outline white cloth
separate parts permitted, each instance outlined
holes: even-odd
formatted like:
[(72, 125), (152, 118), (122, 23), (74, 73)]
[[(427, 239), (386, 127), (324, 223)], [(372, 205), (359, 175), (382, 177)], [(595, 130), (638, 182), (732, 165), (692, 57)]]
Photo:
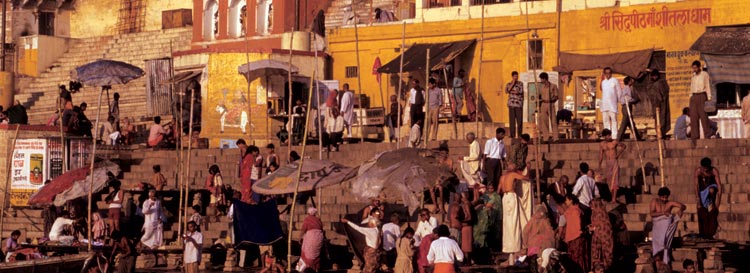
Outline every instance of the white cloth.
[(354, 115), (353, 111), (354, 107), (354, 96), (353, 92), (349, 91), (348, 91), (343, 94), (341, 101), (341, 105), (340, 112), (344, 119), (344, 120), (348, 126), (352, 125), (354, 121)]
[(456, 241), (447, 237), (440, 237), (440, 238), (432, 242), (428, 253), (427, 258), (429, 264), (442, 263), (449, 263), (453, 264), (455, 261), (462, 262), (464, 258), (463, 252), (459, 246)]
[(145, 232), (141, 239), (142, 243), (150, 248), (157, 248), (162, 245), (163, 229), (161, 218), (162, 209), (160, 200), (155, 200), (147, 199), (143, 204), (142, 212), (144, 216), (144, 224), (142, 230)]
[(557, 250), (553, 248), (547, 248), (542, 251), (542, 262), (541, 264), (543, 268), (546, 268), (548, 266), (550, 259), (551, 254), (552, 254)]
[(671, 245), (676, 231), (679, 218), (677, 215), (663, 215), (652, 219), (653, 224), (652, 237), (652, 255), (656, 255), (663, 250), (663, 262), (666, 264), (670, 264)]
[(376, 228), (366, 227), (362, 227), (355, 224), (351, 222), (347, 222), (349, 225), (351, 227), (365, 236), (366, 240), (366, 245), (374, 249), (377, 249), (377, 246), (379, 234), (379, 230)]
[[(626, 85), (622, 90), (621, 92), (618, 100), (619, 104), (624, 105), (631, 101), (632, 97), (632, 91), (630, 87)], [(625, 111), (627, 110), (622, 110)]]
[(693, 73), (691, 80), (690, 90), (691, 94), (695, 94), (706, 93), (707, 97), (707, 100), (712, 101), (712, 94), (709, 74), (705, 71), (701, 71), (697, 74)]
[(474, 140), (469, 147), (469, 156), (464, 156), (460, 164), (461, 172), (464, 179), (468, 184), (468, 185), (473, 187), (475, 184), (479, 183), (478, 178), (476, 175), (479, 168), (480, 159), (481, 151), (478, 141)]
[(396, 239), (401, 236), (401, 231), (399, 226), (393, 223), (388, 223), (382, 226), (382, 248), (387, 251), (393, 250), (396, 246)]
[(421, 127), (416, 122), (412, 127), (410, 132), (409, 139), (409, 147), (410, 147), (414, 148), (419, 146), (421, 142)]
[(326, 132), (331, 133), (338, 133), (343, 132), (344, 128), (345, 121), (341, 115), (340, 115), (334, 119), (332, 115), (330, 118), (325, 120), (326, 127)]
[(491, 138), (486, 141), (485, 145), (484, 152), (487, 158), (498, 159), (503, 159), (507, 157), (507, 152), (505, 148), (504, 141), (502, 140), (497, 140), (497, 138)]
[(607, 111), (617, 113), (618, 111), (618, 102), (621, 92), (621, 88), (618, 80), (612, 77), (613, 78), (603, 80), (601, 85), (602, 87), (602, 96), (600, 105), (600, 109), (603, 113)]
[(201, 259), (203, 236), (200, 232), (196, 231), (189, 235), (188, 236), (192, 238), (197, 243), (197, 247), (194, 243), (190, 242), (186, 239), (184, 239), (184, 245), (185, 247), (184, 252), (183, 263), (187, 264), (188, 263), (192, 263), (201, 262)]
[[(410, 92), (409, 99), (409, 104), (411, 105), (415, 103), (416, 96), (416, 92), (417, 92), (415, 88), (411, 88), (409, 92)], [(425, 99), (426, 99), (426, 94), (424, 90), (422, 90), (422, 94)]]
[(608, 111), (604, 111), (600, 114), (602, 115), (603, 123), (604, 128), (610, 130), (612, 134), (617, 134), (618, 130), (617, 113), (618, 112)]
[(423, 238), (428, 235), (433, 233), (433, 231), (438, 225), (437, 219), (436, 218), (431, 216), (428, 221), (423, 221), (420, 219), (418, 223), (417, 228), (414, 235), (415, 241), (415, 246), (419, 246), (421, 242), (422, 238)]
[(502, 222), (503, 227), (502, 238), (502, 253), (515, 253), (521, 250), (522, 244), (522, 230), (524, 226), (521, 221), (522, 217), (520, 202), (515, 192), (508, 192), (503, 195), (502, 200), (503, 217)]
[(578, 197), (580, 203), (590, 208), (590, 201), (601, 196), (596, 185), (595, 180), (587, 175), (583, 175), (577, 180), (573, 190), (572, 194)]
[(74, 220), (65, 218), (63, 217), (58, 217), (53, 224), (50, 230), (49, 238), (53, 241), (58, 241), (60, 238), (63, 232), (66, 225), (72, 225), (74, 222)]
[(113, 197), (112, 203), (111, 201), (108, 205), (108, 208), (122, 208), (122, 204), (120, 196), (123, 193), (119, 192)]

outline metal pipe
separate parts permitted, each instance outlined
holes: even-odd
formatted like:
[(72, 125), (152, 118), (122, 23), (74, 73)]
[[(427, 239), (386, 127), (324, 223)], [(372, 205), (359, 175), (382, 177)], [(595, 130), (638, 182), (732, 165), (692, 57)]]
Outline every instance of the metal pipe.
[(406, 24), (405, 20), (402, 24), (402, 41), (400, 49), (400, 54), (401, 52), (400, 58), (399, 77), (398, 90), (395, 92), (397, 96), (398, 101), (397, 118), (396, 123), (394, 126), (398, 132), (396, 135), (397, 141), (397, 149), (400, 148), (401, 140), (401, 134), (402, 112), (402, 101), (403, 79), (404, 53), (405, 45)]
[(361, 71), (360, 62), (359, 46), (358, 29), (356, 21), (354, 25), (355, 35), (355, 49), (357, 68), (357, 83), (358, 87), (357, 88), (358, 94), (359, 108), (361, 113), (357, 115), (358, 122), (360, 127), (360, 143), (364, 143), (364, 136), (365, 132), (364, 117), (366, 114), (366, 110), (368, 110), (363, 107), (362, 100)]

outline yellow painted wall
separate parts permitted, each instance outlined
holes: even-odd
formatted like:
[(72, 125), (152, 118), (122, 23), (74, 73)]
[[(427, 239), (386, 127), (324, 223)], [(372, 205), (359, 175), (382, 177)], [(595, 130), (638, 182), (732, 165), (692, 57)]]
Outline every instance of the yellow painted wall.
[[(75, 8), (70, 17), (70, 37), (77, 38), (103, 36), (116, 34), (118, 16), (120, 7), (120, 0), (96, 0), (92, 1), (78, 1)], [(162, 11), (178, 9), (193, 9), (193, 2), (186, 0), (143, 0), (146, 7), (146, 14), (145, 31), (160, 30), (162, 25)]]
[[(750, 0), (687, 0), (674, 3), (636, 5), (620, 8), (597, 8), (562, 12), (560, 51), (593, 54), (605, 54), (649, 48), (671, 52), (687, 51), (692, 44), (704, 31), (706, 26), (745, 24), (750, 23)], [(493, 83), (510, 81), (510, 71), (527, 72), (526, 33), (500, 38), (488, 38), (506, 35), (525, 30), (527, 25), (527, 16), (485, 18), (485, 38), (483, 57), (485, 63), (482, 72), (481, 98), (486, 104), (492, 121), (507, 122), (507, 96), (503, 93), (498, 97), (497, 92), (502, 86), (488, 86)], [(374, 58), (379, 56), (384, 64), (397, 57), (398, 53), (394, 49), (401, 46), (402, 24), (358, 28), (363, 93), (372, 97), (373, 106), (380, 105), (378, 86), (374, 76), (370, 73)], [(602, 17), (607, 13), (620, 12), (624, 14), (632, 14), (634, 10), (640, 13), (648, 13), (652, 10), (661, 11), (665, 8), (670, 11), (711, 8), (710, 23), (688, 24), (676, 26), (658, 26), (626, 30), (604, 30), (600, 25)], [(423, 23), (410, 23), (406, 25), (406, 44), (447, 42), (470, 39), (479, 39), (481, 30), (481, 19), (471, 19), (462, 21), (447, 21)], [(349, 83), (354, 89), (357, 85), (357, 78), (345, 78), (345, 66), (356, 66), (354, 29), (350, 28), (333, 29), (329, 37), (330, 51), (333, 58), (333, 77), (344, 83)], [(529, 29), (536, 29), (540, 38), (544, 40), (544, 53), (543, 68), (548, 71), (557, 65), (557, 13), (533, 14), (528, 17)], [(687, 56), (667, 58), (667, 77), (671, 86), (671, 100), (672, 116), (676, 118), (680, 109), (687, 105), (687, 87), (684, 80), (676, 81), (678, 74), (695, 56)], [(461, 57), (463, 69), (467, 70), (468, 80), (478, 78), (479, 44)], [(572, 95), (572, 88), (566, 88), (566, 94)], [(421, 70), (417, 75), (425, 75)], [(389, 88), (391, 95), (394, 88)]]

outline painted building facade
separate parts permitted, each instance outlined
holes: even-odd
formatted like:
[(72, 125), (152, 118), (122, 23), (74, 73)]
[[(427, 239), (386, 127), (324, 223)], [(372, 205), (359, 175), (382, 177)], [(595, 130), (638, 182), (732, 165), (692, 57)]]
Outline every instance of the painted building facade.
[[(352, 27), (342, 27), (329, 30), (329, 52), (333, 59), (333, 77), (353, 86), (357, 85), (357, 77), (347, 77), (347, 68), (356, 66), (355, 44), (358, 40), (362, 71), (368, 71), (377, 57), (385, 63), (398, 57), (404, 28), (405, 48), (417, 43), (440, 43), (476, 39), (477, 43), (454, 61), (455, 71), (460, 68), (467, 71), (466, 80), (471, 88), (478, 89), (481, 100), (479, 107), (487, 121), (508, 123), (507, 95), (503, 91), (505, 84), (511, 80), (511, 71), (517, 71), (528, 80), (533, 79), (533, 71), (554, 73), (553, 68), (558, 65), (558, 52), (586, 54), (608, 54), (648, 49), (662, 52), (666, 68), (666, 77), (670, 85), (670, 102), (673, 123), (682, 108), (689, 104), (690, 62), (700, 58), (700, 53), (689, 50), (691, 46), (704, 32), (708, 26), (749, 24), (750, 2), (741, 0), (631, 0), (563, 1), (559, 15), (557, 1), (517, 2), (485, 5), (483, 25), (481, 1), (455, 1), (456, 6), (432, 7), (425, 1), (416, 1), (416, 18), (394, 23), (359, 27), (357, 35)], [(595, 81), (602, 74), (600, 70), (576, 71), (569, 82), (560, 87), (564, 92), (559, 107), (578, 107), (585, 103), (594, 103), (600, 94)], [(362, 73), (362, 92), (373, 98), (380, 97), (380, 87), (374, 74)], [(384, 84), (385, 96), (395, 94), (396, 84)], [(578, 95), (584, 92), (598, 93), (587, 102)], [(425, 71), (409, 74), (418, 79), (425, 79)], [(485, 35), (481, 62), (479, 61), (482, 31)], [(524, 120), (531, 123), (533, 111), (526, 111)], [(380, 105), (379, 99), (371, 99), (374, 105)], [(719, 89), (719, 101), (724, 97)]]

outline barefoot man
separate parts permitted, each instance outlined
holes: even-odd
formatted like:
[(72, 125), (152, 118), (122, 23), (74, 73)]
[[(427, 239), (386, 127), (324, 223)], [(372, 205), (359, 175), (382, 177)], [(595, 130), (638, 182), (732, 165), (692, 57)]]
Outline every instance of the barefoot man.
[[(618, 158), (620, 157), (626, 146), (618, 141), (612, 138), (612, 132), (608, 129), (604, 129), (602, 132), (602, 136), (605, 140), (600, 143), (600, 153), (599, 168), (605, 175), (605, 177), (609, 185), (611, 193), (611, 202), (614, 204), (619, 184), (619, 171)], [(602, 169), (602, 165), (603, 161), (606, 164), (604, 169)]]
[(500, 182), (499, 193), (503, 194), (502, 201), (502, 208), (503, 212), (502, 217), (503, 228), (502, 245), (502, 252), (509, 254), (508, 262), (508, 266), (512, 266), (516, 259), (515, 254), (521, 250), (522, 246), (522, 230), (526, 225), (528, 221), (527, 213), (524, 213), (521, 198), (528, 195), (530, 193), (517, 191), (522, 188), (519, 180), (528, 180), (528, 177), (524, 176), (520, 171), (507, 171), (500, 177)]

